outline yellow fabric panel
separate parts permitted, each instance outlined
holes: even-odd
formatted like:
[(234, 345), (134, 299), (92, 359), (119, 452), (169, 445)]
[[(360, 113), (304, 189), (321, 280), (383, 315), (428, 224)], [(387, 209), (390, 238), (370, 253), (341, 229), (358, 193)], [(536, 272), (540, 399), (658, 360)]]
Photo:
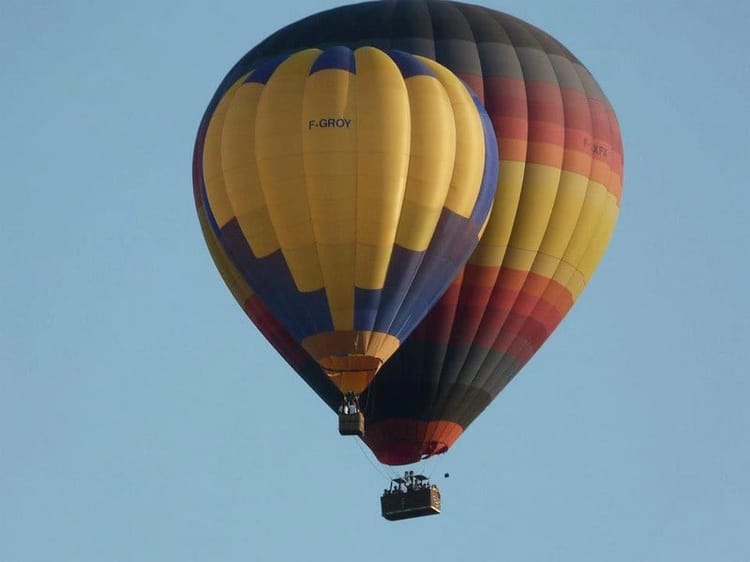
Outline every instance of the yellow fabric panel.
[(502, 266), (509, 269), (527, 272), (532, 268), (537, 254), (536, 250), (528, 250), (511, 246), (506, 248)]
[(314, 233), (308, 201), (300, 192), (300, 187), (306, 184), (306, 175), (300, 126), (303, 121), (303, 100), (305, 93), (305, 84), (309, 70), (320, 51), (312, 49), (297, 53), (282, 62), (267, 82), (259, 99), (256, 123), (256, 138), (264, 141), (255, 144), (259, 178), (272, 223), (287, 264), (298, 289), (305, 292), (323, 288), (323, 279), (315, 243)]
[[(615, 205), (606, 205), (607, 212), (603, 216), (591, 245), (590, 250), (586, 253), (584, 261), (577, 267), (565, 262), (561, 263), (553, 278), (557, 282), (564, 286), (570, 292), (574, 302), (578, 299), (592, 275), (604, 253), (615, 227), (619, 207)], [(615, 199), (615, 195), (609, 194)]]
[[(510, 269), (521, 271), (529, 271), (551, 279), (568, 289), (574, 301), (578, 298), (588, 282), (605, 251), (615, 226), (619, 209), (615, 195), (609, 192), (600, 184), (581, 178), (589, 184), (587, 190), (578, 178), (566, 186), (562, 182), (555, 213), (566, 207), (570, 213), (563, 221), (566, 232), (570, 232), (572, 222), (573, 232), (563, 237), (570, 241), (564, 252), (564, 257), (545, 251), (543, 247), (538, 251), (511, 246), (506, 249), (502, 265)], [(557, 220), (553, 213), (545, 241), (549, 235), (555, 238), (555, 244), (559, 244), (555, 230), (561, 225), (552, 224)], [(576, 206), (581, 212), (575, 212)], [(573, 218), (577, 214), (577, 221)]]
[[(478, 233), (477, 234), (477, 240), (481, 239), (489, 223), (490, 217), (489, 213), (483, 223)], [(492, 208), (493, 207), (490, 207), (490, 213)]]
[(303, 127), (302, 140), (308, 202), (320, 263), (320, 267), (335, 330), (352, 330), (354, 314), (354, 289), (356, 206), (357, 188), (356, 184), (357, 146), (354, 89), (351, 82), (354, 77), (347, 71), (339, 69), (329, 69), (316, 72), (306, 80), (303, 104), (304, 123), (323, 117), (347, 119), (349, 126), (337, 128)]
[(411, 124), (411, 146), (408, 173), (401, 217), (395, 241), (401, 246), (416, 251), (425, 251), (431, 240), (451, 185), (456, 146), (456, 126), (450, 100), (442, 84), (434, 78), (426, 75), (411, 77), (405, 81), (409, 97)]
[(326, 293), (334, 329), (338, 331), (343, 330), (352, 330), (354, 319), (354, 274), (353, 265), (355, 260), (354, 247), (350, 245), (341, 246), (337, 245), (326, 245), (318, 244), (318, 252), (321, 263), (324, 264), (323, 271)]
[(591, 181), (579, 223), (566, 253), (566, 257), (555, 274), (554, 279), (566, 287), (570, 291), (574, 301), (579, 297), (592, 275), (604, 253), (614, 230), (619, 211), (616, 195), (609, 192), (600, 184)]
[(353, 119), (356, 106), (353, 97), (354, 90), (350, 86), (350, 73), (339, 69), (318, 71), (307, 79), (303, 103), (303, 114), (306, 120), (324, 116), (348, 119), (352, 123), (349, 127), (337, 128), (302, 127), (302, 143), (307, 184), (306, 188), (309, 204), (317, 241), (326, 244), (348, 244), (354, 241), (356, 205), (356, 185), (352, 185), (356, 177), (356, 123)]
[(601, 218), (603, 206), (606, 198), (607, 190), (602, 184), (589, 181), (587, 190), (582, 208), (574, 231), (567, 246), (563, 257), (564, 261), (574, 265), (577, 267), (581, 260), (589, 245)]
[[(395, 243), (401, 246), (414, 251), (425, 251), (434, 233), (440, 213), (442, 209), (442, 205), (437, 209), (430, 207), (423, 207), (418, 203), (405, 199), (401, 211), (401, 219), (399, 224)], [(445, 185), (447, 188), (447, 181)]]
[(551, 256), (540, 252), (535, 255), (534, 261), (530, 269), (531, 272), (538, 274), (549, 279), (553, 278), (561, 262), (560, 257)]
[(524, 175), (523, 186), (509, 245), (515, 247), (536, 252), (539, 248), (552, 212), (562, 169), (542, 164), (527, 163)]
[(203, 157), (203, 171), (206, 193), (212, 213), (218, 225), (222, 227), (234, 217), (231, 204), (226, 194), (222, 169), (222, 133), (226, 119), (226, 114), (232, 99), (239, 88), (239, 84), (234, 84), (220, 101), (209, 122), (204, 142)]
[(357, 71), (355, 94), (357, 101), (357, 143), (358, 149), (357, 172), (356, 250), (355, 281), (358, 288), (379, 289), (383, 287), (397, 229), (405, 190), (410, 145), (409, 104), (407, 90), (399, 70), (393, 61), (384, 53), (376, 49), (366, 47), (355, 51)]
[(227, 112), (222, 134), (222, 162), (225, 190), (240, 227), (254, 254), (258, 257), (264, 257), (278, 250), (279, 243), (267, 209), (263, 192), (260, 186), (255, 156), (255, 124), (258, 103), (263, 89), (262, 84), (250, 83), (241, 86), (231, 101)]
[(445, 207), (459, 215), (468, 218), (474, 209), (481, 185), (485, 161), (485, 146), (482, 122), (471, 95), (464, 84), (448, 69), (429, 59), (418, 57), (438, 77), (450, 99), (456, 128), (456, 146), (451, 187), (445, 202)]
[(554, 205), (539, 252), (546, 255), (561, 259), (563, 256), (574, 231), (584, 203), (589, 181), (587, 177), (573, 172), (563, 171), (560, 177), (560, 181)]
[(587, 283), (589, 281), (596, 267), (603, 256), (613, 232), (619, 213), (619, 208), (616, 195), (608, 192), (606, 198), (602, 211), (602, 215), (601, 220), (594, 233), (591, 244), (585, 253), (579, 267)]
[(569, 263), (565, 262), (561, 262), (552, 279), (567, 289), (571, 295), (573, 301), (575, 301), (585, 288), (586, 282), (581, 272), (575, 267)]
[(469, 259), (470, 264), (490, 267), (498, 267), (502, 264), (505, 251), (509, 242), (521, 194), (526, 163), (518, 161), (509, 161), (501, 160), (500, 165), (500, 171), (497, 190), (487, 225), (477, 247)]

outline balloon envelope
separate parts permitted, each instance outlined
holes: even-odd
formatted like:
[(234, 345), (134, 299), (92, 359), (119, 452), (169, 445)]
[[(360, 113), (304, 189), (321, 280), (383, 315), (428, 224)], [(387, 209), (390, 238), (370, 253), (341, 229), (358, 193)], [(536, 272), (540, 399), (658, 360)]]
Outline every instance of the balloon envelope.
[[(210, 106), (198, 136), (196, 155), (197, 201), (216, 242), (224, 249), (226, 259), (216, 262), (223, 275), (241, 275), (258, 294), (295, 341), (315, 359), (343, 392), (361, 393), (379, 369), (443, 293), (478, 242), (480, 230), (485, 225), (496, 186), (498, 161), (496, 141), (485, 109), (456, 76), (433, 61), (397, 51), (385, 52), (372, 47), (308, 49), (268, 61), (242, 76)], [(231, 274), (223, 269), (231, 262)]]
[[(240, 75), (274, 55), (306, 47), (334, 45), (372, 45), (385, 49), (396, 48), (436, 60), (472, 86), (491, 118), (499, 149), (500, 174), (492, 212), (478, 247), (437, 304), (381, 370), (362, 399), (368, 423), (365, 440), (381, 462), (402, 465), (446, 450), (531, 358), (570, 309), (590, 279), (608, 244), (618, 216), (622, 185), (623, 150), (615, 112), (591, 74), (563, 45), (542, 31), (514, 17), (482, 7), (454, 2), (397, 0), (345, 6), (310, 16), (279, 31), (255, 47), (232, 69), (217, 95)], [(262, 299), (241, 281), (232, 289), (246, 311), (286, 360), (331, 407), (337, 405), (337, 394), (313, 360), (289, 336)]]

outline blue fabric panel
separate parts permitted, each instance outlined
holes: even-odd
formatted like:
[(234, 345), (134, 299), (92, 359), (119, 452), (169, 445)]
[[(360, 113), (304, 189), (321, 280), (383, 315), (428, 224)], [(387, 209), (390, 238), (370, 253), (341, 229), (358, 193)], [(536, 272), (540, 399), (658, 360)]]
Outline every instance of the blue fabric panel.
[(319, 71), (329, 69), (338, 69), (347, 71), (356, 75), (356, 68), (354, 55), (352, 50), (347, 47), (338, 46), (330, 48), (321, 53), (312, 66), (309, 73), (311, 75)]
[[(214, 233), (218, 236), (220, 232), (220, 229), (209, 205), (206, 190), (205, 181), (203, 173), (202, 159), (201, 157), (199, 166), (200, 166), (198, 175), (200, 196), (203, 207), (210, 226)], [(199, 133), (197, 144), (202, 155), (206, 135), (207, 127), (202, 124)]]
[(298, 291), (284, 258), (283, 253), (279, 250), (261, 259), (255, 257), (240, 228), (237, 219), (233, 218), (220, 231), (218, 237), (220, 242), (235, 266), (243, 276), (246, 281), (295, 339), (300, 342), (307, 336), (323, 332), (333, 331), (333, 324), (326, 295), (324, 289), (303, 293)]
[(245, 81), (245, 83), (253, 83), (266, 84), (270, 77), (282, 62), (288, 58), (287, 54), (275, 57), (265, 62), (252, 72)]
[(419, 269), (424, 257), (424, 252), (417, 252), (395, 245), (393, 251), (385, 281), (374, 329), (376, 331), (390, 333), (396, 336), (394, 321), (398, 315), (407, 318), (417, 317), (415, 321), (410, 323), (411, 328), (415, 327), (418, 322), (427, 311), (413, 308), (418, 305), (412, 300), (407, 299), (414, 278), (418, 275)]
[(390, 331), (393, 335), (402, 340), (408, 336), (422, 317), (412, 317), (409, 313), (417, 310), (429, 311), (435, 303), (443, 294), (453, 280), (452, 278), (445, 280), (443, 273), (447, 271), (459, 271), (475, 247), (478, 237), (479, 227), (467, 228), (467, 219), (444, 208), (438, 222), (435, 233), (425, 255), (418, 272), (411, 285), (407, 298), (408, 306), (404, 306), (399, 312)]
[(382, 294), (382, 289), (366, 289), (355, 287), (354, 302), (354, 329), (366, 331), (372, 330), (375, 323)]
[(402, 51), (394, 50), (389, 50), (387, 53), (396, 64), (401, 72), (404, 79), (421, 75), (434, 76), (433, 72), (424, 64), (416, 58), (410, 54)]

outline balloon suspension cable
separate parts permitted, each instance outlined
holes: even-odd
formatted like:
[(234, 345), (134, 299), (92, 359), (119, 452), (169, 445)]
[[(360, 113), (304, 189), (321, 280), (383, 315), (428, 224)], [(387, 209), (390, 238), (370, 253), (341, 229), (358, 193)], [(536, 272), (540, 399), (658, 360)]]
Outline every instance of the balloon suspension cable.
[(393, 478), (397, 476), (397, 472), (392, 470), (390, 475), (383, 471), (382, 467), (375, 463), (363, 446), (360, 439), (356, 439), (357, 445), (360, 450), (369, 463), (379, 475), (383, 477), (389, 483)]
[(421, 460), (420, 471), (431, 479), (433, 479), (433, 473), (436, 478), (445, 462), (446, 453), (440, 453), (442, 454), (432, 455)]
[(360, 404), (360, 395), (352, 392), (348, 392), (346, 393), (342, 393), (342, 397), (340, 406), (339, 413), (352, 414), (363, 410)]

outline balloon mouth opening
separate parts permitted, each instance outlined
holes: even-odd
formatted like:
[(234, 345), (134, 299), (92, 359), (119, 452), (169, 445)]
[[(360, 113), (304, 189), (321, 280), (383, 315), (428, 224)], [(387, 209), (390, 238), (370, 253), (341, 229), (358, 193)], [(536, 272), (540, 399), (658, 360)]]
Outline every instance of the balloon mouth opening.
[(442, 420), (431, 421), (427, 422), (417, 420), (399, 419), (389, 419), (384, 421), (368, 423), (366, 432), (363, 439), (379, 461), (383, 464), (395, 466), (415, 463), (429, 457), (447, 452), (463, 431), (462, 427), (454, 422)]

